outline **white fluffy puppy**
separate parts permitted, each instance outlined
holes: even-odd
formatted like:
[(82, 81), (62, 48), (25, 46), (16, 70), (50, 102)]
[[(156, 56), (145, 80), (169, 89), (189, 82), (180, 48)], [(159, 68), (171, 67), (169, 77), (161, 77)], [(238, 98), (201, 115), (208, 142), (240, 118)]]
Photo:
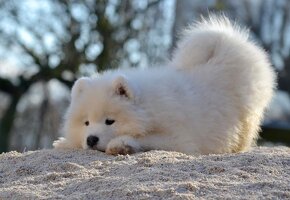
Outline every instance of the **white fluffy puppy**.
[(207, 20), (203, 20), (188, 29), (179, 43), (171, 62), (165, 66), (156, 68), (108, 71), (96, 78), (81, 78), (75, 82), (71, 93), (71, 103), (66, 115), (64, 126), (65, 137), (58, 140), (53, 143), (54, 148), (79, 148), (100, 150), (112, 155), (125, 154), (155, 149), (177, 151), (195, 155), (204, 154), (238, 152), (248, 150), (257, 137), (264, 111), (272, 97), (275, 86), (275, 74), (264, 51), (248, 39), (248, 32), (232, 25), (226, 17), (212, 17)]

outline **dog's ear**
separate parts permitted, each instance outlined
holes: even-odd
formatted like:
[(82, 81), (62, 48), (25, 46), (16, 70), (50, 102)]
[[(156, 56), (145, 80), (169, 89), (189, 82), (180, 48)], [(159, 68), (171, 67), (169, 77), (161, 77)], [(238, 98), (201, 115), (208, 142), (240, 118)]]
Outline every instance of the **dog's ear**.
[(71, 98), (74, 99), (79, 97), (88, 86), (90, 81), (90, 78), (86, 77), (81, 77), (83, 78), (79, 78), (74, 84), (72, 88), (71, 94)]
[(120, 75), (114, 79), (113, 84), (113, 89), (115, 94), (120, 96), (131, 100), (134, 99), (134, 93), (133, 89), (130, 85), (127, 79), (122, 75)]

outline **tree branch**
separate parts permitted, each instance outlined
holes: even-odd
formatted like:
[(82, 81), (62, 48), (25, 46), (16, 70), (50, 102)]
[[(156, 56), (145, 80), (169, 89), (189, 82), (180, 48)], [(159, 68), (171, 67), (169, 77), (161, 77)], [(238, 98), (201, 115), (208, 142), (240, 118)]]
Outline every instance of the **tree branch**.
[(0, 77), (0, 89), (1, 91), (6, 93), (10, 95), (13, 95), (11, 94), (15, 93), (16, 89), (15, 85), (9, 80), (2, 77)]

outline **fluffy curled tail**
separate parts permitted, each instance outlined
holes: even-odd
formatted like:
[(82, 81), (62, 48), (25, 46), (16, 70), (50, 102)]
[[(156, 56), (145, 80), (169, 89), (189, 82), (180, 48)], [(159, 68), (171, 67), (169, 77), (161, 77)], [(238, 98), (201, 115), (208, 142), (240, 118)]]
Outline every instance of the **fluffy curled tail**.
[(227, 103), (222, 104), (225, 109), (222, 112), (225, 117), (225, 110), (228, 109), (232, 119), (236, 118), (237, 123), (233, 129), (237, 132), (232, 134), (237, 136), (232, 145), (232, 152), (247, 150), (258, 135), (259, 126), (263, 118), (263, 114), (273, 95), (276, 83), (276, 76), (264, 50), (259, 47), (248, 39), (248, 31), (232, 23), (225, 16), (211, 16), (208, 20), (203, 19), (199, 22), (188, 28), (184, 33), (174, 53), (171, 65), (183, 71), (187, 71), (192, 76), (194, 81), (199, 83), (211, 93), (207, 95), (208, 99), (216, 93), (217, 98), (212, 99), (211, 105), (224, 99)]
[(213, 64), (216, 62), (227, 62), (226, 58), (233, 60), (233, 57), (236, 57), (237, 48), (241, 49), (238, 45), (242, 45), (247, 42), (248, 38), (248, 29), (242, 29), (238, 26), (230, 22), (230, 20), (224, 16), (217, 16), (213, 15), (206, 19), (202, 18), (202, 20), (188, 27), (182, 34), (182, 39), (178, 43), (173, 56), (172, 63), (175, 67), (182, 68), (192, 68), (196, 66), (205, 64), (209, 62)]

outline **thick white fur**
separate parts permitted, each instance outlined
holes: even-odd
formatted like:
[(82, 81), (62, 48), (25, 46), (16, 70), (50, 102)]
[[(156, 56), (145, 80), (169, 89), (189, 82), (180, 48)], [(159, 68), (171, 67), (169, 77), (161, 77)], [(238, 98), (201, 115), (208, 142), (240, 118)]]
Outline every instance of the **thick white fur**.
[[(154, 68), (109, 71), (96, 78), (81, 78), (75, 84), (72, 90), (72, 101), (67, 113), (64, 126), (65, 137), (54, 142), (54, 148), (87, 148), (86, 139), (89, 135), (97, 136), (100, 140), (94, 149), (105, 151), (109, 154), (123, 154), (146, 150), (157, 149), (177, 151), (195, 155), (217, 153), (239, 152), (248, 150), (257, 137), (263, 114), (271, 99), (275, 85), (275, 75), (264, 51), (248, 39), (248, 32), (232, 25), (226, 17), (212, 17), (207, 20), (203, 20), (186, 30), (176, 49), (172, 61), (165, 66)], [(110, 118), (117, 121), (111, 126), (105, 125), (105, 118)], [(90, 122), (89, 126), (83, 125), (86, 120)]]

